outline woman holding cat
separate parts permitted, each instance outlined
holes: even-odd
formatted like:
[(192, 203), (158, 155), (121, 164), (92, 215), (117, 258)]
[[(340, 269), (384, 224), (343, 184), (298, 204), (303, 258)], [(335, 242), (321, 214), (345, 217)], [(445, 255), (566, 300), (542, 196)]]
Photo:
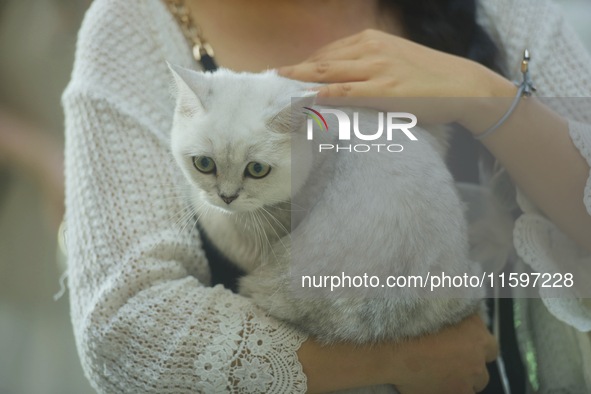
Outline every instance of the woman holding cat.
[[(196, 64), (182, 31), (162, 0), (131, 2), (120, 0), (95, 0), (80, 33), (76, 63), (71, 82), (63, 97), (66, 114), (66, 187), (70, 297), (74, 330), (85, 373), (98, 392), (322, 392), (384, 383), (395, 384), (402, 393), (469, 393), (482, 390), (489, 379), (484, 364), (494, 359), (497, 345), (476, 316), (434, 335), (404, 343), (362, 348), (343, 344), (326, 349), (295, 330), (266, 316), (249, 301), (219, 286), (210, 287), (210, 271), (203, 254), (199, 234), (184, 227), (186, 212), (181, 192), (173, 186), (179, 175), (169, 156), (168, 141), (172, 112), (165, 61), (194, 68)], [(473, 1), (294, 1), (186, 0), (194, 20), (215, 50), (216, 62), (237, 71), (258, 71), (298, 64), (280, 71), (287, 76), (330, 83), (320, 95), (435, 96), (513, 96), (515, 87), (476, 62), (498, 70), (497, 53), (489, 34), (505, 44), (507, 55), (512, 57), (542, 19), (549, 39), (558, 30), (556, 47), (565, 48), (565, 59), (583, 83), (569, 84), (565, 65), (559, 62), (537, 83), (547, 82), (559, 94), (562, 86), (575, 86), (573, 95), (589, 96), (587, 57), (581, 53), (573, 36), (559, 21), (550, 5), (534, 1), (499, 0), (483, 2), (478, 12), (489, 33), (476, 24)], [(566, 135), (567, 122), (537, 104), (517, 109), (535, 114), (526, 120), (556, 127), (557, 134), (544, 132), (543, 139), (560, 148), (550, 154), (569, 158), (560, 169), (537, 153), (542, 136), (513, 132), (520, 127), (509, 122), (484, 142), (531, 199), (573, 239), (584, 245), (590, 222), (581, 198), (589, 168)], [(475, 135), (494, 123), (499, 112), (475, 121), (452, 111), (448, 120), (458, 121)], [(549, 177), (558, 187), (546, 188), (539, 174)], [(579, 147), (588, 138), (572, 129)], [(541, 57), (543, 48), (529, 48)], [(584, 120), (584, 114), (574, 114), (575, 119)], [(520, 161), (525, 153), (532, 160)], [(560, 177), (567, 170), (572, 177)]]

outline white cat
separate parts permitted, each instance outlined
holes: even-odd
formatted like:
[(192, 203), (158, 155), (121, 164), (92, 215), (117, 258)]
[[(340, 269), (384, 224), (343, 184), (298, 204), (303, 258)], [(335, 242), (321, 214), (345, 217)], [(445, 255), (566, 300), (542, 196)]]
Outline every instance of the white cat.
[[(418, 128), (411, 130), (418, 140), (412, 142), (402, 133), (394, 134), (388, 143), (403, 145), (403, 152), (319, 152), (318, 143), (338, 144), (334, 130), (338, 129), (335, 116), (325, 116), (329, 131), (315, 131), (314, 141), (308, 141), (303, 107), (312, 108), (316, 99), (309, 89), (314, 85), (282, 78), (272, 71), (259, 74), (237, 73), (222, 69), (214, 73), (204, 73), (171, 66), (177, 87), (177, 100), (171, 138), (173, 155), (187, 180), (201, 227), (219, 250), (249, 274), (240, 280), (240, 292), (277, 318), (291, 323), (326, 343), (341, 341), (368, 343), (384, 340), (399, 340), (432, 332), (462, 319), (480, 308), (480, 290), (465, 289), (454, 298), (429, 295), (427, 289), (376, 287), (323, 289), (302, 286), (303, 277), (378, 276), (383, 284), (388, 275), (403, 276), (445, 273), (451, 276), (477, 272), (480, 268), (468, 258), (467, 231), (462, 204), (441, 155), (440, 141), (431, 134)], [(358, 111), (361, 122), (375, 128), (378, 113), (374, 110), (349, 108), (346, 112)]]

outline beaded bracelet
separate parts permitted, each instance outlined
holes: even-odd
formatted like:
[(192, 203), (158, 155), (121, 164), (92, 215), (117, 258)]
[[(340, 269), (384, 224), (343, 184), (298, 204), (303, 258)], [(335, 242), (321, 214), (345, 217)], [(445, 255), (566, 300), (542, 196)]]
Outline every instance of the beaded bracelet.
[(521, 84), (515, 83), (519, 88), (515, 97), (509, 109), (501, 119), (494, 125), (485, 131), (474, 136), (475, 139), (480, 140), (484, 139), (498, 129), (510, 117), (517, 107), (522, 98), (529, 98), (536, 90), (536, 89), (530, 76), (529, 69), (529, 63), (531, 59), (529, 51), (527, 48), (524, 52), (523, 58), (521, 66), (521, 71), (523, 76), (523, 80)]

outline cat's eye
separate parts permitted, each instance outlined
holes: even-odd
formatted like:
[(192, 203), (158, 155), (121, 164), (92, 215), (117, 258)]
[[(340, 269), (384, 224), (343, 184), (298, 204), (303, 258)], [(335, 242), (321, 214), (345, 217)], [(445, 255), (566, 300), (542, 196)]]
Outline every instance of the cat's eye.
[(193, 159), (193, 164), (196, 169), (201, 172), (205, 174), (209, 174), (215, 172), (216, 168), (215, 162), (212, 158), (205, 156), (194, 156)]
[(247, 166), (245, 170), (245, 175), (257, 179), (263, 178), (269, 174), (271, 170), (271, 166), (268, 165), (263, 163), (256, 162), (252, 162), (247, 165)]

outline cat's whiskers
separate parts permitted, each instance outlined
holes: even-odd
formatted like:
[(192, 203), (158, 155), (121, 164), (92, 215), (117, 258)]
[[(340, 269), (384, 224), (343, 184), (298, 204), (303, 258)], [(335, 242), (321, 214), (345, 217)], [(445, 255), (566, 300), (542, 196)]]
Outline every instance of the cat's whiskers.
[[(261, 233), (261, 238), (265, 241), (268, 246), (268, 249), (272, 252), (276, 259), (277, 259), (277, 257), (270, 241), (266, 231), (264, 229), (264, 224), (261, 219), (261, 217), (266, 220), (266, 218), (262, 217), (262, 215), (260, 211), (254, 211), (255, 217), (259, 225)], [(264, 253), (268, 253), (267, 251), (263, 249)]]
[[(187, 228), (190, 228), (186, 235), (189, 239), (192, 235), (192, 234), (196, 229), (196, 220), (191, 220), (194, 219), (196, 214), (195, 209), (191, 204), (184, 206), (175, 214), (171, 215), (172, 222), (168, 230), (174, 232), (176, 239), (180, 238)], [(176, 257), (176, 252), (180, 242), (176, 242), (174, 246), (172, 254)], [(193, 222), (194, 226), (188, 226)]]
[(190, 204), (184, 207), (175, 215), (180, 217), (174, 222), (173, 227), (180, 227), (178, 230), (177, 235), (181, 235), (192, 222), (195, 228), (199, 220), (204, 214), (208, 212), (209, 206), (206, 202), (202, 202), (199, 207), (195, 207)]
[(182, 224), (179, 230), (178, 234), (180, 235), (185, 232), (188, 226), (192, 224), (194, 228), (195, 227), (198, 220), (199, 219), (195, 219), (196, 213), (193, 209), (187, 213), (185, 217), (185, 222), (183, 226)]
[[(183, 227), (179, 230), (178, 234), (180, 235), (189, 227), (189, 231), (187, 234), (190, 238), (193, 232), (198, 231), (197, 224), (202, 216), (207, 214), (210, 210), (210, 206), (204, 202), (196, 209), (192, 205), (190, 208), (192, 214), (188, 216), (187, 221)], [(194, 224), (190, 228), (189, 226), (192, 222)], [(176, 252), (176, 245), (175, 249), (173, 253)]]
[[(275, 209), (280, 210), (282, 211), (297, 212), (303, 212), (307, 211), (306, 209), (290, 200), (271, 200), (267, 206), (272, 205), (274, 210)], [(287, 203), (288, 207), (285, 208), (280, 206)], [(297, 208), (298, 209), (293, 209), (293, 208)]]
[[(158, 204), (167, 204), (180, 205), (181, 209), (185, 209), (189, 205), (191, 205), (191, 191), (189, 187), (185, 185), (180, 186), (178, 185), (170, 185), (167, 189), (169, 193), (164, 195), (160, 195), (157, 199), (155, 199), (149, 203), (150, 207), (154, 208), (158, 207)], [(177, 214), (173, 215), (176, 216)]]
[[(277, 237), (277, 238), (287, 252), (287, 248), (283, 242), (282, 239), (277, 232), (274, 227), (269, 221), (263, 213), (267, 212), (263, 207), (263, 211), (259, 211), (260, 215), (269, 225), (269, 226), (273, 231)], [(273, 249), (267, 235), (267, 240), (272, 251), (275, 257), (275, 260), (277, 260), (277, 257)]]
[(260, 242), (261, 240), (260, 250), (261, 254), (265, 254), (269, 251), (267, 249), (267, 245), (268, 243), (270, 247), (270, 244), (264, 228), (264, 225), (261, 220), (257, 211), (254, 211), (254, 215), (255, 221), (257, 224), (257, 228), (259, 236)]
[(278, 240), (286, 251), (289, 253), (289, 249), (288, 248), (284, 243), (282, 238), (276, 230), (275, 228), (267, 218), (266, 219), (265, 213), (276, 223), (280, 226), (285, 235), (287, 235), (290, 233), (287, 230), (279, 220), (275, 218), (272, 214), (263, 207), (262, 206), (261, 215), (267, 222), (277, 237)]
[(206, 203), (207, 202), (202, 202), (202, 204), (195, 210), (198, 214), (196, 219), (196, 223), (198, 223), (201, 217), (208, 214), (211, 209), (211, 205)]
[(285, 236), (291, 232), (285, 227), (281, 221), (276, 218), (271, 212), (264, 207), (261, 207), (262, 211), (263, 211), (270, 216), (273, 221), (278, 224), (280, 228), (284, 233)]
[(251, 218), (250, 223), (246, 223), (251, 226), (255, 233), (255, 247), (257, 251), (260, 254), (264, 253), (263, 252), (263, 242), (261, 234), (258, 223), (256, 220), (255, 215), (253, 212), (248, 212), (248, 216), (252, 217)]
[(194, 213), (193, 208), (189, 206), (185, 206), (169, 217), (172, 222), (170, 228), (173, 229), (177, 229), (181, 226), (184, 225), (185, 219), (186, 221), (188, 217)]

